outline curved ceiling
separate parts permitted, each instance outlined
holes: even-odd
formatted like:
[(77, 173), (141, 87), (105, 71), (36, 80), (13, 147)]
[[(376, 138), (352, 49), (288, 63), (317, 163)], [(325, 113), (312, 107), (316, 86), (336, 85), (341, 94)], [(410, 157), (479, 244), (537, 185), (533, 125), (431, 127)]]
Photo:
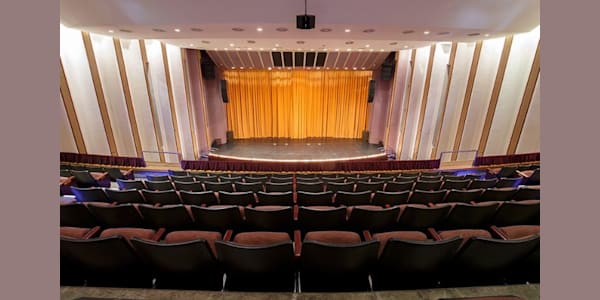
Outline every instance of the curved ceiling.
[(296, 30), (295, 15), (304, 14), (304, 0), (169, 0), (60, 0), (60, 20), (63, 25), (85, 31), (124, 38), (141, 39), (159, 39), (179, 47), (213, 50), (252, 50), (333, 51), (337, 50), (360, 51), (391, 51), (422, 46), (439, 41), (470, 41), (529, 31), (539, 25), (540, 15), (540, 0), (371, 0), (367, 1), (347, 0), (308, 1), (308, 14), (316, 15), (316, 28), (311, 30)]

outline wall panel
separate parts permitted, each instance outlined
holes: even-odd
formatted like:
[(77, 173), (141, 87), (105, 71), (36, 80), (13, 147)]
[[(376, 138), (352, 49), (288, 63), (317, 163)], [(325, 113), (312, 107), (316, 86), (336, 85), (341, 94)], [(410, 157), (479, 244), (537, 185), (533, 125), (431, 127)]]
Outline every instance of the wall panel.
[(60, 117), (59, 115), (60, 127), (60, 152), (72, 152), (76, 153), (78, 152), (74, 137), (63, 102), (62, 95), (59, 94), (60, 100), (59, 106)]
[[(161, 42), (154, 40), (146, 40), (145, 43), (149, 65), (149, 75), (151, 86), (152, 99), (156, 109), (157, 120), (160, 130), (160, 135), (162, 139), (163, 151), (176, 153), (178, 151), (175, 138), (175, 134), (171, 114), (170, 103), (167, 84), (165, 74), (165, 70), (162, 55)], [(166, 162), (179, 162), (176, 154), (165, 154)]]
[(393, 106), (389, 125), (388, 141), (385, 148), (390, 151), (396, 153), (401, 127), (402, 107), (404, 95), (406, 92), (406, 87), (408, 79), (410, 67), (410, 60), (411, 50), (403, 50), (399, 51), (398, 60), (396, 63), (395, 76), (396, 77), (394, 91), (394, 95), (392, 95)]
[(74, 108), (79, 121), (82, 134), (86, 147), (88, 153), (93, 154), (109, 155), (111, 154), (104, 129), (95, 91), (82, 38), (81, 31), (70, 29), (61, 25), (60, 30), (60, 55), (63, 65), (65, 74), (70, 90)]
[(414, 151), (417, 127), (422, 99), (423, 91), (427, 69), (428, 60), (429, 60), (430, 47), (423, 47), (417, 49), (414, 61), (415, 64), (410, 98), (409, 103), (407, 118), (404, 137), (402, 144), (400, 159), (407, 160), (412, 159), (413, 149)]
[[(452, 151), (459, 120), (466, 90), (470, 69), (475, 48), (475, 43), (458, 43), (452, 78), (450, 85), (443, 124), (440, 134), (440, 141), (438, 149), (438, 153), (446, 151)], [(444, 154), (441, 161), (450, 161), (451, 155), (449, 154)]]
[(187, 102), (181, 54), (180, 48), (172, 45), (166, 45), (167, 54), (172, 85), (178, 129), (180, 136), (181, 146), (183, 159), (190, 160), (194, 160), (194, 153), (191, 134), (189, 115), (187, 109)]
[[(459, 150), (477, 150), (492, 92), (504, 43), (504, 38), (498, 38), (484, 41), (482, 47), (476, 77), (474, 81), (473, 89), (464, 129)], [(457, 161), (474, 160), (475, 154), (476, 153), (459, 153)]]
[(440, 113), (440, 107), (443, 100), (443, 94), (448, 76), (446, 70), (450, 55), (450, 48), (446, 47), (441, 44), (437, 44), (435, 50), (433, 64), (427, 101), (427, 106), (425, 112), (423, 126), (421, 130), (421, 140), (416, 142), (420, 143), (419, 147), (419, 151), (416, 159), (422, 160), (429, 159), (433, 147), (435, 128), (437, 127), (438, 117)]
[(541, 124), (540, 111), (540, 78), (538, 77), (530, 105), (519, 141), (517, 145), (516, 152), (517, 154), (522, 153), (540, 152), (540, 128)]
[(113, 39), (108, 36), (94, 34), (90, 34), (90, 37), (94, 51), (96, 61), (108, 112), (112, 130), (117, 148), (118, 155), (123, 156), (136, 156), (135, 146), (133, 140), (133, 136), (128, 118), (127, 110), (115, 53)]
[[(141, 55), (138, 40), (130, 40), (122, 39), (120, 41), (128, 80), (136, 119), (143, 151), (158, 151), (156, 136), (154, 130), (152, 114), (149, 105), (149, 98), (146, 87), (145, 78)], [(144, 153), (144, 158), (148, 161), (159, 162), (159, 155), (155, 153)]]
[(539, 38), (539, 27), (528, 33), (515, 35), (513, 41), (505, 75), (499, 97), (497, 106), (492, 124), (490, 130), (490, 136), (487, 143), (485, 151), (485, 155), (501, 155), (506, 154), (520, 105), (538, 44)]

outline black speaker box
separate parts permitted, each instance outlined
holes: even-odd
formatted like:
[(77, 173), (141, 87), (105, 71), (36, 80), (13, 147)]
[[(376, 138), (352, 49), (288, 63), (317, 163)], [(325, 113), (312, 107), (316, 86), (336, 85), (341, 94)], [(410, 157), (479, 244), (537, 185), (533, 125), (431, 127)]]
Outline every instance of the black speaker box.
[(209, 80), (214, 80), (216, 77), (215, 68), (214, 64), (210, 63), (201, 63), (201, 73), (203, 78)]
[(316, 19), (314, 15), (298, 15), (296, 16), (297, 22), (297, 29), (313, 29), (315, 26), (315, 21)]
[(376, 81), (375, 80), (371, 80), (369, 81), (368, 98), (368, 103), (372, 103), (374, 99), (375, 89), (376, 85)]
[(229, 142), (233, 141), (234, 137), (233, 136), (233, 131), (226, 131), (226, 135), (227, 143), (231, 143)]
[(229, 101), (227, 91), (227, 81), (225, 80), (221, 80), (220, 87), (221, 85), (221, 90), (222, 100), (224, 103), (228, 103)]

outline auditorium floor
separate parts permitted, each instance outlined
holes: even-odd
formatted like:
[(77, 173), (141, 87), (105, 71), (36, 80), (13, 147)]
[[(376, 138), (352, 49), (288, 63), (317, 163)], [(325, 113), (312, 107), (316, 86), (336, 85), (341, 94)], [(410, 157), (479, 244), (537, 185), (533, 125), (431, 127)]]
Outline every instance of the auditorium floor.
[(505, 296), (509, 295), (516, 296), (529, 300), (540, 299), (540, 284), (531, 284), (527, 285), (513, 285), (434, 289), (395, 291), (385, 291), (366, 293), (299, 293), (295, 294), (289, 293), (250, 293), (228, 292), (158, 290), (152, 289), (99, 288), (93, 287), (77, 287), (65, 286), (60, 288), (61, 299), (68, 300), (137, 300), (146, 299), (150, 300), (167, 299), (177, 300), (216, 299), (230, 300), (239, 299), (271, 299), (275, 300), (282, 299), (309, 299), (313, 300), (330, 299), (350, 300), (361, 299), (371, 299), (375, 300), (396, 299), (436, 300), (446, 298), (485, 296)]

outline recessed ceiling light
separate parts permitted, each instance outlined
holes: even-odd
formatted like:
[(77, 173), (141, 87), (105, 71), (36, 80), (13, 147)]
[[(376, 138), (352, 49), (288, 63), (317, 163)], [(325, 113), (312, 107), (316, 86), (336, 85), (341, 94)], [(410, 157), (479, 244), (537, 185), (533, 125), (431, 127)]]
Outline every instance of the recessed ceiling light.
[(257, 42), (253, 40), (248, 40), (247, 43), (251, 44), (255, 44)]
[(234, 47), (234, 44), (232, 43), (229, 44), (230, 47)]
[(174, 31), (176, 32), (180, 32), (181, 30), (177, 28), (175, 28)]
[(347, 33), (352, 32), (350, 31), (352, 30), (348, 29), (343, 30)]
[(325, 68), (328, 70), (331, 68), (327, 67)]
[(353, 67), (353, 70), (357, 70), (357, 67)]
[(233, 69), (235, 69), (235, 67), (230, 68)]
[(361, 52), (363, 51), (363, 48), (359, 48), (358, 51)]
[(217, 49), (219, 48), (214, 48), (215, 51), (219, 50)]
[(301, 51), (301, 48), (297, 48), (297, 51)]
[(351, 48), (347, 48), (347, 51), (351, 51), (352, 49)]
[(284, 27), (279, 27), (275, 29), (277, 30), (275, 31), (284, 32), (288, 31), (288, 29)]
[(263, 28), (262, 27), (258, 27), (257, 30), (257, 31), (262, 32), (263, 30)]
[(244, 67), (240, 67), (240, 69), (244, 69)]
[(385, 51), (383, 48), (379, 50), (382, 52)]
[(413, 30), (406, 30), (401, 33), (405, 34), (410, 34), (416, 32)]
[(365, 70), (365, 67), (360, 68), (363, 70)]
[(344, 70), (347, 70), (348, 68), (349, 67), (344, 67)]
[(315, 68), (318, 70), (320, 70), (320, 67)]
[(200, 28), (190, 28), (191, 31), (200, 32), (201, 32), (204, 30)]
[(209, 44), (210, 42), (211, 41), (203, 40), (200, 42), (204, 44)]
[(397, 42), (393, 42), (389, 43), (389, 45), (396, 45), (399, 43)]
[(275, 47), (279, 47), (279, 44), (275, 44)]
[(114, 30), (110, 29), (112, 30), (108, 30), (109, 33), (114, 33)]
[(254, 48), (249, 47), (248, 50), (252, 50)]
[(270, 67), (266, 68), (269, 70), (272, 70), (272, 68)]
[(315, 50), (314, 49), (310, 49), (311, 52)]
[(349, 45), (355, 43), (352, 41), (346, 41), (345, 44)]
[(367, 48), (369, 48), (371, 46), (368, 44), (364, 46)]
[(259, 48), (260, 51), (263, 51), (265, 49), (263, 48)]
[(424, 31), (425, 36), (426, 35), (430, 34), (430, 31)]
[(481, 34), (479, 33), (470, 33), (466, 35), (470, 36), (478, 36)]
[(152, 31), (159, 32), (165, 32), (165, 30), (157, 28), (155, 28), (151, 30), (154, 30)]
[(408, 48), (408, 45), (404, 45), (404, 48)]
[(339, 48), (336, 48), (335, 51), (339, 51)]
[(375, 29), (366, 29), (362, 31), (365, 33), (370, 33), (375, 32)]
[(491, 35), (489, 34), (484, 34), (485, 37), (489, 37)]
[(329, 49), (325, 48), (324, 47), (323, 51), (327, 51)]
[(234, 31), (239, 32), (241, 32), (245, 30), (243, 28), (235, 27), (231, 29)]
[(286, 68), (289, 70), (291, 70), (291, 67)]
[(371, 52), (375, 50), (371, 48), (369, 51), (371, 51)]
[(277, 49), (276, 48), (272, 48), (272, 51), (276, 51)]
[(239, 51), (240, 49), (241, 48), (237, 48), (235, 49)]
[(322, 32), (330, 32), (333, 30), (329, 28), (323, 28), (319, 30)]
[(194, 46), (194, 44), (189, 44), (189, 46)]
[(225, 48), (223, 49), (227, 51), (228, 49), (229, 48)]
[(132, 31), (133, 30), (125, 29), (120, 29), (119, 31), (127, 33), (131, 33)]

